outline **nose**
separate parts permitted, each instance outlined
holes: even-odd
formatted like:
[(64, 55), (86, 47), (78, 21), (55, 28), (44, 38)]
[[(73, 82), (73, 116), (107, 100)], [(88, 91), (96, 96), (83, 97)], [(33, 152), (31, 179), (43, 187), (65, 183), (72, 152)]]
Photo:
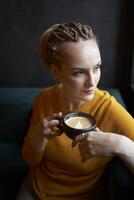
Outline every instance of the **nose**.
[(93, 87), (95, 84), (95, 79), (93, 74), (91, 73), (87, 75), (86, 78), (85, 83), (85, 87), (90, 88), (88, 87)]

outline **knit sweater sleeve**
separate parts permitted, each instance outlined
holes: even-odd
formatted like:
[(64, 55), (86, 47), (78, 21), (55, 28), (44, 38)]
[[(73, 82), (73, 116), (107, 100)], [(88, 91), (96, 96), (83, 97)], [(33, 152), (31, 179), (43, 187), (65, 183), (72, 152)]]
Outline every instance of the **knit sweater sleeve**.
[(134, 140), (134, 119), (128, 112), (113, 96), (109, 95), (109, 93), (105, 93), (105, 94), (102, 99), (102, 103), (99, 99), (100, 106), (99, 104), (99, 112), (95, 112), (97, 113), (97, 120), (101, 130), (112, 132), (119, 134), (124, 135), (128, 137), (133, 140)]
[(35, 134), (35, 126), (36, 128), (36, 134), (39, 134), (39, 131), (41, 131), (40, 126), (37, 127), (37, 123), (39, 123), (41, 119), (43, 119), (46, 115), (47, 117), (47, 111), (48, 105), (46, 105), (49, 100), (48, 101), (49, 96), (46, 91), (42, 91), (37, 97), (34, 102), (33, 104), (32, 115), (30, 121), (30, 123), (28, 131), (24, 139), (24, 142), (22, 146), (22, 156), (24, 160), (30, 167), (34, 167), (40, 165), (43, 160), (44, 156), (44, 151), (46, 150), (42, 150), (38, 151), (35, 147), (32, 146), (30, 142), (31, 136), (34, 132)]

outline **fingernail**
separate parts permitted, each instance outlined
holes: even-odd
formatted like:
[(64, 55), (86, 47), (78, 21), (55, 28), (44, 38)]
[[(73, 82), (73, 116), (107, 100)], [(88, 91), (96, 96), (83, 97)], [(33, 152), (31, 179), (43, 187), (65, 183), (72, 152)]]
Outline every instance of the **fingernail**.
[(76, 144), (73, 140), (72, 145), (73, 148)]
[(60, 117), (62, 114), (62, 112), (59, 112)]

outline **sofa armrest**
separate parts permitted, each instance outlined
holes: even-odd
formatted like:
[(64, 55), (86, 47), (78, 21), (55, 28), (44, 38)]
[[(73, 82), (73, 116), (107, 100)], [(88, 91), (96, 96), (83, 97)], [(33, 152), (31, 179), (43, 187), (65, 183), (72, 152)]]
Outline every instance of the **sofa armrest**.
[(108, 200), (125, 199), (131, 199), (132, 195), (133, 197), (134, 185), (134, 177), (130, 171), (120, 158), (116, 157), (114, 157), (109, 164), (107, 169), (106, 172), (106, 182), (107, 194), (107, 198)]
[[(6, 142), (0, 142), (0, 199), (16, 199), (16, 194), (21, 183), (24, 178), (24, 177), (28, 171), (28, 167), (26, 165), (23, 161), (21, 157), (20, 149), (20, 145), (16, 143)], [(8, 187), (8, 191), (7, 189)]]
[(126, 105), (122, 95), (121, 94), (120, 90), (117, 88), (107, 88), (106, 90), (113, 96), (114, 96), (119, 103), (125, 108), (126, 108)]

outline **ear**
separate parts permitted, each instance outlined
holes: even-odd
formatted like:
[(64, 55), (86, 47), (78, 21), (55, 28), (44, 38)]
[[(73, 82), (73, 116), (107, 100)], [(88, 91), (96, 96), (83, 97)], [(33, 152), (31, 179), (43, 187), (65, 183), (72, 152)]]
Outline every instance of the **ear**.
[(60, 67), (56, 65), (52, 64), (51, 65), (51, 69), (50, 67), (52, 75), (54, 79), (55, 80), (60, 81), (61, 73)]

